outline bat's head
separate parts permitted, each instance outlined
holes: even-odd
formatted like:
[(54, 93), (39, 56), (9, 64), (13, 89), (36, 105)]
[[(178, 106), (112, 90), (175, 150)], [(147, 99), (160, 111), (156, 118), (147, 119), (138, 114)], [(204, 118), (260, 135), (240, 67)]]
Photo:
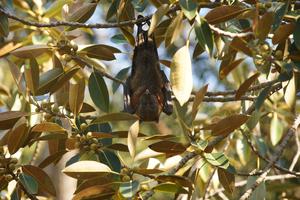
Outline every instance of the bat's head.
[(141, 95), (139, 104), (136, 110), (136, 114), (140, 117), (142, 121), (157, 121), (158, 123), (159, 117), (159, 116), (162, 110), (162, 106), (160, 102), (159, 101), (157, 96), (150, 93), (148, 89)]

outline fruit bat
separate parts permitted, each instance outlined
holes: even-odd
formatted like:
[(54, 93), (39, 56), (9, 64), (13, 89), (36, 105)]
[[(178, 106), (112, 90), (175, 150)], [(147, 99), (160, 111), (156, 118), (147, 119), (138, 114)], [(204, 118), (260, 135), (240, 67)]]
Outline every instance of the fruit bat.
[[(150, 25), (150, 21), (137, 23), (137, 37), (133, 56), (131, 74), (127, 79), (124, 88), (124, 110), (127, 112), (138, 115), (141, 121), (154, 121), (158, 122), (159, 120), (160, 113), (163, 112), (169, 115), (173, 113), (173, 107), (171, 99), (172, 92), (171, 89), (170, 84), (164, 72), (160, 68), (159, 59), (155, 40), (153, 34), (148, 38), (148, 31), (143, 30), (143, 26), (147, 24)], [(137, 17), (141, 18), (142, 16)]]

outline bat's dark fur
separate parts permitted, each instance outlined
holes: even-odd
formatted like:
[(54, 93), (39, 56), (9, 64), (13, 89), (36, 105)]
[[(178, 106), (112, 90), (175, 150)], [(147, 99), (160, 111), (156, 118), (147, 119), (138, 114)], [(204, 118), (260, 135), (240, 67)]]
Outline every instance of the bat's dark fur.
[(148, 31), (144, 31), (141, 27), (145, 24), (137, 24), (138, 28), (137, 35), (137, 40), (134, 51), (131, 74), (126, 81), (124, 92), (124, 108), (126, 112), (134, 113), (138, 115), (141, 121), (156, 121), (158, 122), (160, 114), (162, 111), (169, 115), (173, 112), (173, 107), (171, 101), (171, 91), (170, 84), (165, 74), (160, 68), (159, 59), (155, 42), (154, 37), (148, 37)]

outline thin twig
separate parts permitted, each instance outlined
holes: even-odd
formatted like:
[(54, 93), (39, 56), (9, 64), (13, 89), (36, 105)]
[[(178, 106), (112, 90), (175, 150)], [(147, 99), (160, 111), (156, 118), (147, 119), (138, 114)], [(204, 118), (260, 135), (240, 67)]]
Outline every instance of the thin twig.
[(291, 137), (295, 134), (296, 130), (299, 125), (300, 121), (300, 116), (298, 116), (293, 125), (289, 130), (287, 133), (283, 138), (279, 145), (275, 148), (275, 152), (269, 163), (267, 165), (263, 170), (263, 174), (260, 175), (257, 179), (241, 197), (240, 200), (245, 200), (249, 198), (254, 190), (259, 186), (259, 184), (263, 182), (267, 176), (267, 175), (270, 171), (273, 165), (278, 161), (281, 156)]
[[(281, 180), (286, 179), (297, 178), (296, 176), (289, 174), (280, 174), (282, 175), (278, 175), (268, 176), (266, 177), (265, 181), (270, 181)], [(212, 193), (208, 195), (208, 198), (212, 197), (220, 193), (221, 192), (225, 191), (225, 189), (223, 188), (219, 188), (221, 189), (216, 190)], [(246, 185), (247, 184), (247, 180), (243, 180), (243, 181), (238, 182), (235, 184), (235, 188), (241, 187)]]
[(209, 25), (210, 28), (214, 31), (221, 35), (227, 36), (232, 38), (237, 37), (245, 37), (250, 36), (255, 34), (252, 32), (238, 33), (234, 33), (226, 31), (223, 30), (213, 25)]
[[(245, 130), (240, 129), (241, 131), (241, 132), (246, 140), (246, 141), (251, 149), (253, 153), (254, 153), (260, 158), (266, 162), (268, 163), (272, 162), (269, 159), (260, 154), (258, 150), (255, 148), (250, 139), (246, 134), (244, 131)], [(300, 177), (300, 173), (284, 168), (279, 165), (275, 163), (274, 166), (277, 169), (286, 173), (291, 174), (295, 176)], [(262, 171), (259, 171), (259, 175), (263, 173)]]
[(293, 171), (294, 168), (297, 163), (298, 159), (299, 161), (300, 153), (300, 143), (298, 131), (297, 131), (295, 135), (295, 140), (297, 148), (297, 152), (293, 159), (293, 160), (289, 168), (290, 171)]

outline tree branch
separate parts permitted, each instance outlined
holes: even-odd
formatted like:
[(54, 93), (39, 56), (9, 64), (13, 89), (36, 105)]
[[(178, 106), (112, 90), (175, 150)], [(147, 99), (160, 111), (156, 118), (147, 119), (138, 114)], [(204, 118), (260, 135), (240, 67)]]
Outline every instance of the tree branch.
[(259, 185), (259, 184), (263, 182), (267, 176), (267, 175), (270, 171), (273, 165), (278, 161), (282, 154), (290, 139), (295, 133), (300, 123), (300, 114), (296, 119), (293, 125), (288, 131), (288, 132), (283, 138), (279, 145), (275, 148), (275, 152), (269, 163), (267, 165), (263, 170), (263, 172), (258, 178), (250, 187), (241, 197), (240, 200), (244, 200), (249, 199), (249, 198), (252, 193)]

